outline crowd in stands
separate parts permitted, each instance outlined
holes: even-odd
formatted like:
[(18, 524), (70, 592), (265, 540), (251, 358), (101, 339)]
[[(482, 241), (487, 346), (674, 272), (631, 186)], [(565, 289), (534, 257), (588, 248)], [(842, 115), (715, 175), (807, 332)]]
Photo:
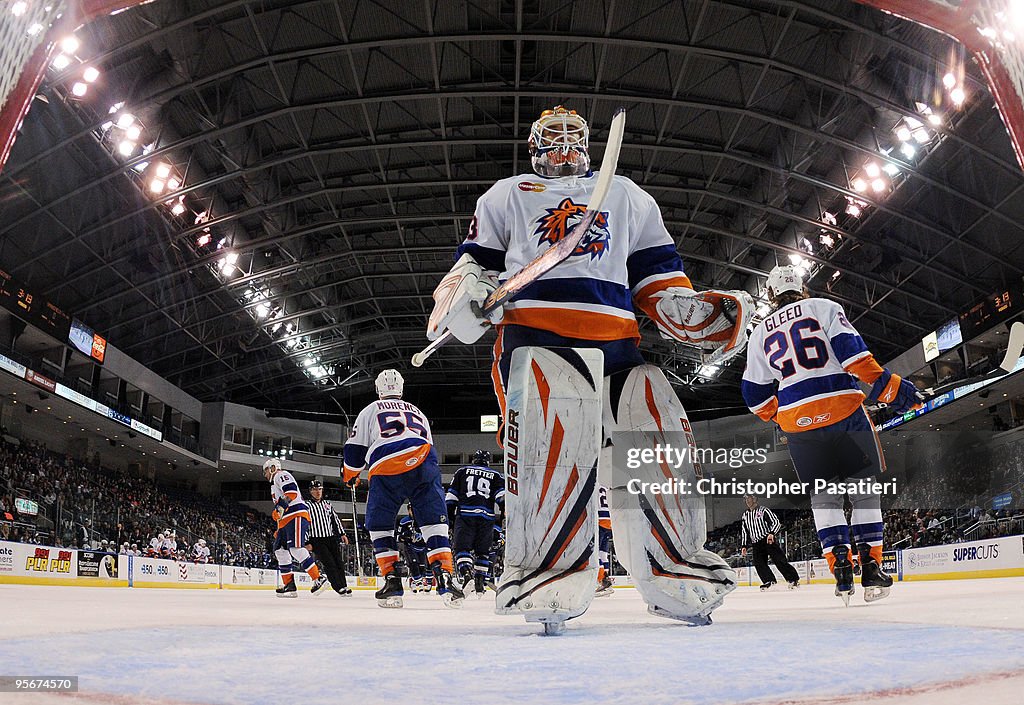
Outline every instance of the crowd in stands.
[[(213, 499), (187, 489), (160, 487), (151, 481), (50, 451), (38, 444), (0, 442), (0, 539), (15, 541), (149, 555), (151, 544), (160, 535), (160, 541), (174, 539), (166, 551), (157, 546), (156, 555), (185, 560), (197, 558), (196, 545), (203, 541), (210, 547), (212, 559), (231, 565), (258, 567), (274, 565), (266, 539), (273, 536), (270, 520), (249, 507), (222, 499)], [(32, 499), (39, 504), (38, 515), (19, 514), (14, 498)]]

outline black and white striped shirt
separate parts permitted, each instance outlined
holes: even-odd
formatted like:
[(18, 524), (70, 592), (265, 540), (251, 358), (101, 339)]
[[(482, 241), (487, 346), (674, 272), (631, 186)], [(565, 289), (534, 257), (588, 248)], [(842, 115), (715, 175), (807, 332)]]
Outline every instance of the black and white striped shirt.
[(766, 507), (758, 506), (753, 509), (744, 511), (742, 518), (742, 546), (751, 545), (765, 539), (768, 534), (775, 534), (781, 529), (781, 523), (776, 515)]
[(308, 507), (311, 521), (311, 538), (327, 538), (344, 535), (344, 530), (330, 502), (323, 498), (319, 500), (307, 499), (306, 503)]

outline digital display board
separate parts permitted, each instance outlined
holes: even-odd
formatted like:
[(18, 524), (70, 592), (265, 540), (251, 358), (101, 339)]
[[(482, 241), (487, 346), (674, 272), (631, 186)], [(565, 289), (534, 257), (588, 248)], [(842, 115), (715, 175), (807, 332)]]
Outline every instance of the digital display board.
[(993, 326), (1021, 312), (1024, 308), (1024, 296), (1020, 284), (994, 292), (959, 315), (959, 325), (963, 340), (969, 340), (987, 330)]
[(105, 358), (106, 340), (76, 318), (74, 319), (57, 306), (49, 302), (20, 283), (4, 270), (0, 269), (0, 306), (21, 319), (61, 342), (69, 344), (76, 350), (102, 364)]

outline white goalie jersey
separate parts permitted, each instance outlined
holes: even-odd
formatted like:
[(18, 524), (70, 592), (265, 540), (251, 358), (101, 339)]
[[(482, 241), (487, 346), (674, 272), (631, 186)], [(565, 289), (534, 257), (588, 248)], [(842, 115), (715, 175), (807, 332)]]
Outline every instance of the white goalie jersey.
[[(528, 286), (511, 301), (504, 304), (504, 323), (521, 325), (553, 332), (566, 337), (593, 340), (616, 340), (639, 337), (634, 305), (656, 319), (654, 294), (670, 287), (692, 287), (654, 199), (626, 177), (616, 175), (597, 220), (569, 258)], [(457, 257), (467, 252), (485, 269), (499, 272), (503, 281), (563, 238), (584, 214), (597, 180), (597, 172), (581, 177), (543, 178), (530, 173), (499, 181), (479, 199), (466, 241), (460, 246)]]

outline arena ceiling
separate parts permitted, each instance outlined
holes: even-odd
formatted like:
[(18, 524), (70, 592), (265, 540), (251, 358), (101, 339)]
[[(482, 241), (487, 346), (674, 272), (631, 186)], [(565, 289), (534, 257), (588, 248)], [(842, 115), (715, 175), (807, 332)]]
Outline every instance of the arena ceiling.
[[(410, 2), (406, 0), (157, 0), (85, 26), (69, 66), (50, 70), (0, 180), (0, 265), (94, 327), (123, 350), (201, 399), (333, 411), (370, 395), (372, 375), (387, 365), (401, 368), (411, 389), (430, 389), (434, 403), (475, 409), (493, 406), (489, 385), (491, 335), (475, 346), (449, 345), (417, 372), (407, 362), (423, 344), (431, 291), (452, 262), (479, 195), (499, 178), (530, 170), (525, 139), (540, 110), (561, 103), (590, 119), (592, 153), (598, 161), (614, 108), (627, 108), (627, 131), (618, 169), (655, 196), (697, 288), (743, 288), (758, 294), (775, 261), (799, 260), (811, 273), (811, 289), (841, 301), (880, 359), (895, 356), (977, 299), (1022, 277), (1022, 174), (980, 75), (949, 38), (848, 0), (632, 2), (509, 0)], [(645, 320), (643, 345), (697, 408), (736, 403), (742, 363), (701, 375), (695, 354), (661, 341)], [(101, 75), (80, 98), (72, 89), (85, 64)], [(947, 73), (963, 93), (961, 104), (952, 100)]]

